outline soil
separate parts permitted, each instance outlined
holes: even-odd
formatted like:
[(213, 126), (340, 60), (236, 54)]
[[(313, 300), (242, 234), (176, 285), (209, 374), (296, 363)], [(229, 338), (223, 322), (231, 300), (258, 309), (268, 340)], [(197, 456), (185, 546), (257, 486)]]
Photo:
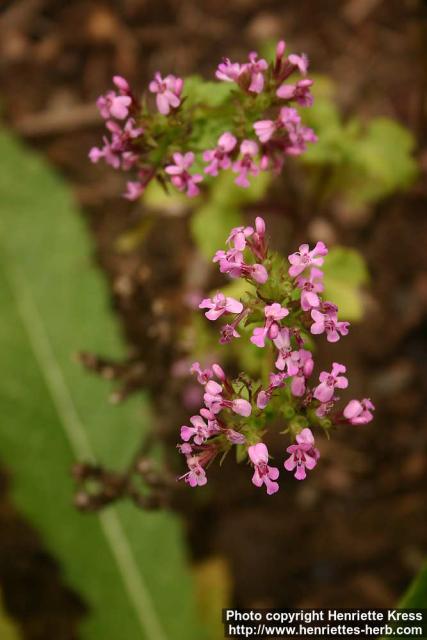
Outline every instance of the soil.
[[(185, 413), (178, 381), (169, 382), (171, 365), (179, 355), (175, 346), (175, 329), (189, 313), (182, 299), (189, 277), (190, 240), (187, 215), (158, 219), (150, 230), (148, 241), (126, 254), (115, 251), (117, 236), (135, 227), (145, 215), (140, 206), (122, 200), (123, 179), (101, 165), (91, 166), (86, 151), (101, 138), (102, 128), (93, 102), (109, 86), (113, 72), (124, 75), (140, 90), (158, 68), (185, 75), (196, 72), (211, 77), (220, 54), (239, 59), (265, 39), (286, 36), (296, 50), (308, 51), (314, 70), (334, 77), (342, 110), (364, 116), (386, 115), (399, 119), (416, 134), (422, 174), (427, 174), (427, 50), (426, 3), (416, 0), (358, 0), (286, 3), (275, 0), (201, 0), (62, 2), (58, 0), (19, 0), (3, 3), (0, 33), (2, 102), (9, 125), (43, 154), (67, 177), (85, 213), (93, 239), (94, 256), (111, 284), (111, 299), (129, 346), (129, 361), (123, 364), (127, 374), (122, 396), (144, 385), (151, 387), (157, 410), (161, 437), (172, 444)], [(315, 234), (319, 226), (340, 243), (356, 247), (365, 256), (373, 279), (365, 298), (366, 316), (336, 348), (336, 360), (347, 362), (355, 395), (371, 395), (377, 407), (375, 422), (367, 428), (346, 429), (322, 444), (323, 463), (303, 486), (290, 480), (274, 500), (255, 490), (248, 480), (248, 469), (227, 460), (220, 471), (211, 469), (208, 494), (190, 493), (182, 510), (195, 562), (217, 555), (226, 559), (232, 571), (234, 603), (241, 606), (394, 606), (425, 557), (427, 549), (427, 339), (427, 184), (420, 179), (409, 193), (390, 198), (353, 220), (342, 211), (319, 211), (308, 221), (293, 215), (285, 182), (278, 182), (269, 197), (267, 217), (279, 247), (286, 249)], [(25, 639), (73, 638), (85, 606), (61, 584), (61, 576), (35, 533), (10, 506), (5, 489), (1, 492), (0, 579), (7, 609), (22, 623)]]

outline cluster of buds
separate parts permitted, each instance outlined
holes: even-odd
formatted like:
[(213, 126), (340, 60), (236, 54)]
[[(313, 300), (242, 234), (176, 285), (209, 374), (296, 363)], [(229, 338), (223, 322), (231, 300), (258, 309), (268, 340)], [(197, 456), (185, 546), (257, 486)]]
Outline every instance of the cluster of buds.
[(342, 411), (337, 408), (338, 393), (348, 387), (345, 365), (332, 362), (331, 371), (321, 371), (317, 382), (311, 382), (315, 366), (308, 335), (324, 334), (328, 342), (335, 343), (348, 333), (350, 323), (338, 320), (338, 306), (322, 298), (323, 286), (322, 266), (329, 249), (319, 241), (312, 250), (307, 244), (301, 245), (298, 251), (288, 256), (288, 262), (267, 248), (264, 219), (257, 217), (254, 227), (237, 227), (229, 234), (226, 251), (218, 251), (213, 260), (218, 263), (221, 271), (233, 278), (243, 278), (248, 284), (248, 290), (240, 301), (220, 293), (201, 301), (199, 306), (208, 320), (215, 321), (225, 315), (230, 318), (220, 331), (220, 342), (224, 344), (247, 335), (254, 348), (263, 349), (269, 372), (266, 380), (255, 380), (243, 372), (235, 379), (230, 379), (217, 363), (203, 370), (198, 362), (190, 369), (204, 389), (204, 406), (190, 420), (191, 426), (182, 426), (179, 450), (185, 455), (189, 471), (181, 477), (191, 486), (203, 485), (207, 483), (206, 468), (218, 456), (222, 459), (235, 447), (238, 461), (248, 458), (253, 468), (252, 482), (258, 487), (265, 485), (268, 495), (278, 491), (279, 468), (269, 465), (269, 453), (264, 440), (270, 427), (277, 426), (292, 440), (286, 449), (288, 455), (283, 467), (301, 481), (317, 464), (320, 454), (315, 445), (313, 430), (318, 429), (326, 431), (343, 424), (362, 425), (372, 421), (374, 407), (370, 399), (350, 400)]
[[(231, 84), (227, 101), (230, 123), (229, 130), (220, 132), (213, 149), (200, 149), (195, 122), (195, 113), (202, 114), (208, 122), (221, 122), (224, 104), (217, 108), (200, 103), (195, 108), (193, 100), (188, 102), (183, 79), (170, 75), (162, 77), (158, 71), (148, 87), (149, 93), (140, 101), (136, 99), (125, 79), (119, 76), (112, 78), (116, 89), (98, 98), (97, 104), (109, 135), (103, 138), (103, 147), (93, 147), (88, 155), (93, 163), (102, 159), (114, 168), (132, 172), (124, 197), (133, 201), (140, 197), (151, 180), (156, 177), (165, 188), (169, 183), (192, 198), (200, 193), (199, 184), (208, 176), (217, 176), (220, 171), (231, 170), (236, 174), (235, 183), (244, 188), (249, 186), (251, 177), (256, 176), (262, 171), (281, 172), (286, 156), (300, 155), (306, 150), (307, 144), (317, 141), (314, 132), (303, 125), (296, 106), (310, 107), (313, 101), (310, 91), (313, 81), (307, 78), (308, 61), (305, 55), (285, 55), (285, 42), (281, 41), (277, 44), (275, 60), (269, 63), (254, 52), (249, 54), (248, 62), (241, 64), (225, 59), (220, 63), (216, 72), (217, 79)], [(148, 109), (148, 97), (152, 93), (155, 97), (155, 109)]]

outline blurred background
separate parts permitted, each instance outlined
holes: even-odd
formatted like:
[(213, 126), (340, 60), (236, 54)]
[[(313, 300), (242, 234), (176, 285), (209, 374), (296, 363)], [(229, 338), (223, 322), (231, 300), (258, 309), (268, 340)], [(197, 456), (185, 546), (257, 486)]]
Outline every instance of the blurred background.
[[(2, 349), (0, 547), (1, 640), (190, 638), (193, 622), (212, 638), (221, 638), (220, 611), (221, 606), (386, 607), (395, 605), (423, 565), (427, 548), (427, 215), (427, 4), (419, 0), (263, 0), (119, 0), (113, 1), (5, 0), (0, 4), (1, 210), (2, 322), (10, 325), (0, 333)], [(180, 469), (173, 453), (179, 427), (191, 407), (191, 387), (170, 371), (177, 371), (182, 350), (177, 344), (177, 328), (187, 323), (189, 294), (207, 289), (217, 282), (203, 260), (193, 255), (190, 221), (193, 212), (172, 201), (129, 203), (121, 197), (125, 179), (104, 165), (90, 165), (87, 150), (99, 143), (103, 128), (94, 100), (109, 88), (113, 74), (121, 74), (141, 93), (156, 71), (184, 76), (196, 73), (212, 80), (221, 56), (242, 61), (250, 50), (268, 51), (279, 38), (285, 38), (291, 50), (308, 53), (318, 92), (310, 123), (320, 136), (317, 151), (240, 205), (243, 216), (265, 215), (277, 249), (287, 252), (302, 242), (318, 239), (357, 250), (356, 267), (335, 288), (353, 323), (351, 335), (334, 347), (334, 359), (347, 364), (354, 397), (371, 397), (377, 408), (375, 421), (366, 427), (342, 430), (321, 445), (323, 462), (303, 485), (291, 482), (273, 500), (252, 488), (246, 467), (228, 459), (221, 470), (212, 470), (209, 489), (181, 494), (173, 514), (147, 514), (132, 505), (118, 505), (116, 517), (80, 514), (72, 506), (71, 462), (96, 454), (112, 468), (129, 459), (139, 442), (141, 424), (154, 424), (172, 468)], [(75, 393), (77, 411), (89, 424), (87, 442), (70, 405), (66, 385)], [(56, 442), (55, 405), (70, 443)], [(45, 337), (49, 338), (65, 370), (59, 375)], [(332, 357), (323, 344), (318, 357), (327, 364)], [(72, 358), (84, 349), (92, 355), (80, 356), (89, 372)], [(112, 547), (104, 553), (97, 536), (103, 534)], [(114, 379), (113, 386), (92, 374)], [(124, 551), (122, 533), (131, 537)]]

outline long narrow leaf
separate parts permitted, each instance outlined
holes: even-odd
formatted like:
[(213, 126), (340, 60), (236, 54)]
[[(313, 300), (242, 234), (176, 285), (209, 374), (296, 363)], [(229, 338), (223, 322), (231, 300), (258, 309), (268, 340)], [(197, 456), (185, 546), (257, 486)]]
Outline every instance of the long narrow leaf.
[(83, 373), (71, 358), (80, 347), (117, 356), (122, 350), (116, 327), (107, 308), (108, 295), (101, 277), (92, 266), (85, 229), (64, 185), (34, 154), (30, 153), (5, 134), (0, 134), (0, 353), (1, 369), (0, 392), (0, 457), (11, 473), (13, 499), (22, 512), (36, 525), (51, 551), (63, 568), (65, 580), (86, 600), (90, 611), (81, 628), (81, 638), (109, 640), (183, 640), (200, 637), (195, 624), (190, 581), (186, 571), (180, 526), (172, 514), (149, 514), (138, 511), (131, 505), (111, 507), (96, 517), (77, 514), (71, 503), (73, 487), (68, 470), (75, 459), (96, 460), (117, 467), (127, 464), (140, 441), (147, 418), (146, 404), (136, 399), (119, 408), (106, 406), (106, 385), (94, 377)]

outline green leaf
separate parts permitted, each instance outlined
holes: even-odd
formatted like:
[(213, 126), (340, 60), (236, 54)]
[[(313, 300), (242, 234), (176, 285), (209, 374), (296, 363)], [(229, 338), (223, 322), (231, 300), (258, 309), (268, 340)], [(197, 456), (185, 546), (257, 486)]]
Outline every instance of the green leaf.
[(417, 175), (417, 165), (413, 155), (415, 141), (411, 132), (397, 122), (387, 118), (377, 118), (368, 125), (365, 135), (354, 148), (354, 161), (369, 178), (369, 182), (361, 185), (362, 191), (358, 193), (358, 198), (367, 201), (372, 201), (386, 196), (398, 190), (404, 189), (411, 185)]
[(225, 82), (219, 82), (206, 81), (200, 76), (194, 75), (186, 78), (184, 86), (184, 92), (187, 106), (193, 106), (201, 103), (211, 107), (218, 107), (225, 103), (229, 98), (232, 92), (236, 90), (233, 83)]
[(301, 162), (308, 167), (333, 169), (325, 176), (320, 174), (323, 194), (329, 198), (338, 196), (348, 209), (358, 210), (361, 206), (375, 202), (397, 191), (409, 187), (417, 176), (418, 170), (416, 161), (413, 156), (415, 141), (410, 131), (392, 119), (380, 117), (365, 124), (361, 119), (356, 118), (346, 121), (338, 109), (333, 82), (324, 77), (320, 76), (315, 78), (315, 83), (313, 87), (314, 101), (313, 107), (304, 111), (304, 121), (315, 130), (319, 141), (308, 148), (301, 158)]
[(83, 371), (72, 359), (73, 353), (82, 348), (119, 357), (123, 348), (107, 305), (108, 296), (104, 282), (90, 262), (90, 250), (83, 223), (62, 181), (45, 166), (40, 159), (3, 133), (0, 137), (0, 249), (0, 349), (2, 357), (0, 456), (11, 472), (13, 498), (16, 505), (37, 527), (46, 545), (63, 569), (65, 581), (83, 597), (89, 608), (89, 614), (82, 622), (80, 637), (85, 640), (196, 638), (190, 579), (186, 571), (181, 529), (177, 518), (167, 513), (145, 513), (128, 504), (111, 507), (97, 515), (83, 516), (71, 504), (73, 489), (69, 469), (75, 459), (96, 460), (114, 467), (123, 467), (129, 463), (148, 425), (147, 403), (135, 398), (124, 406), (113, 408), (107, 406), (105, 383)]
[(424, 564), (420, 571), (411, 584), (399, 603), (399, 608), (425, 608), (427, 603), (427, 564)]
[(218, 206), (228, 205), (241, 206), (258, 201), (263, 198), (267, 191), (272, 179), (270, 172), (262, 172), (257, 176), (250, 178), (250, 184), (248, 188), (244, 188), (240, 187), (235, 184), (236, 174), (230, 171), (222, 171), (213, 184), (211, 198)]
[(231, 606), (232, 596), (232, 580), (229, 567), (226, 561), (222, 557), (214, 556), (195, 566), (193, 573), (197, 586), (197, 593), (199, 605), (199, 609), (209, 631), (209, 640), (223, 640), (224, 636), (224, 626), (219, 613), (223, 609)]
[(359, 320), (363, 315), (363, 308), (361, 291), (361, 287), (368, 282), (369, 278), (368, 271), (364, 259), (356, 250), (343, 247), (334, 247), (329, 252), (325, 259), (323, 267), (325, 289), (324, 294), (324, 298), (331, 301), (339, 307), (339, 315), (341, 319), (350, 320)]
[[(400, 601), (397, 606), (398, 609), (423, 609), (425, 610), (427, 602), (427, 564), (424, 564), (418, 574), (413, 581)], [(415, 635), (405, 636), (410, 640), (417, 638), (424, 637), (426, 636)], [(407, 626), (418, 626), (417, 622), (412, 622), (407, 624)], [(395, 622), (390, 625), (394, 628), (397, 626)], [(386, 636), (383, 636), (382, 640), (386, 640)]]
[(193, 237), (202, 254), (206, 259), (211, 260), (217, 250), (224, 248), (226, 239), (232, 227), (243, 225), (243, 216), (240, 209), (246, 204), (260, 200), (266, 192), (272, 178), (266, 171), (251, 179), (251, 185), (246, 189), (236, 186), (234, 182), (236, 176), (230, 171), (222, 171), (212, 184), (209, 202), (195, 211), (190, 223)]
[(231, 228), (236, 226), (240, 226), (243, 222), (242, 216), (237, 208), (224, 206), (220, 208), (214, 201), (199, 208), (193, 215), (190, 222), (192, 235), (202, 255), (209, 261), (211, 260), (217, 250), (221, 249), (225, 245), (225, 241)]

